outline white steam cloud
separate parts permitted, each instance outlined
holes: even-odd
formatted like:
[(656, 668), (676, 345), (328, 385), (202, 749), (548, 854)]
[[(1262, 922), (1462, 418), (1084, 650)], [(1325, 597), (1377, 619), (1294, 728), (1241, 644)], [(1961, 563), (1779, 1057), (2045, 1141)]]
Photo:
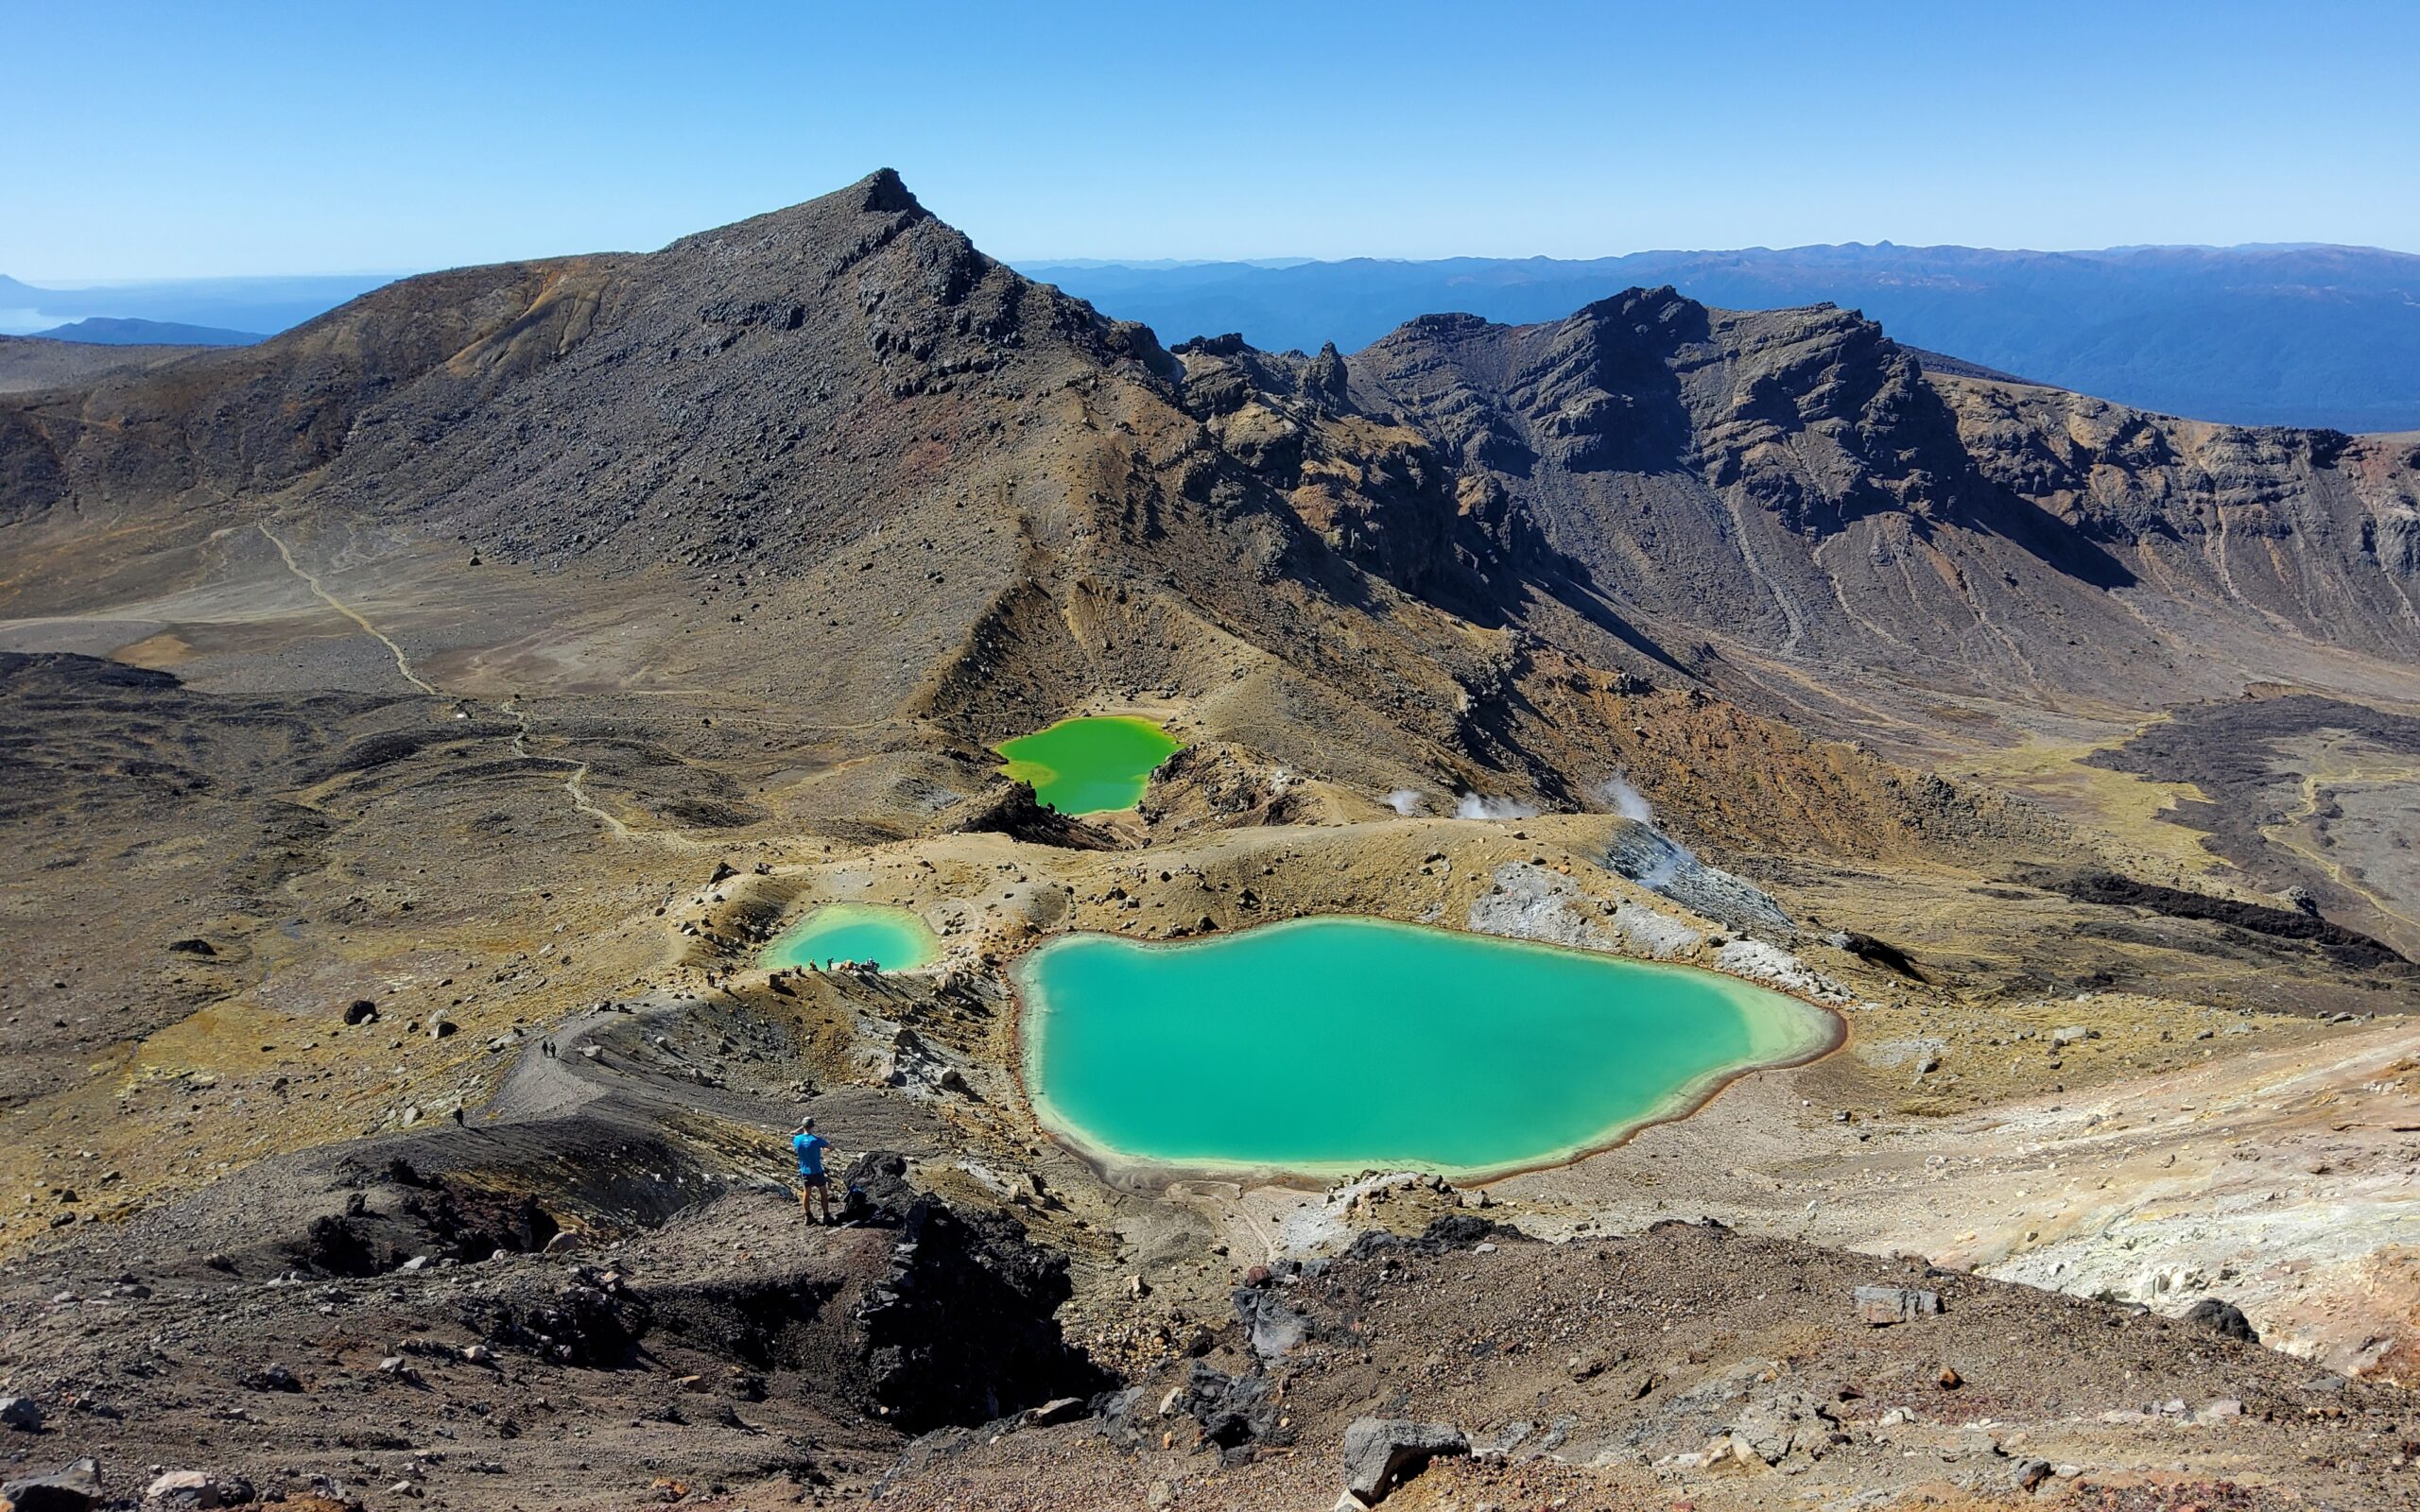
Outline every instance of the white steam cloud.
[(1697, 864), (1690, 849), (1668, 836), (1654, 825), (1651, 804), (1618, 770), (1599, 786), (1598, 795), (1620, 816), (1645, 829), (1649, 854), (1631, 879), (1651, 890), (1663, 891), (1675, 881), (1684, 868)]
[(1461, 819), (1483, 819), (1488, 820), (1517, 819), (1536, 816), (1540, 812), (1537, 807), (1508, 798), (1486, 797), (1466, 792), (1456, 800), (1455, 817)]
[(1418, 814), (1423, 804), (1424, 796), (1420, 791), (1408, 788), (1398, 788), (1387, 794), (1384, 800), (1387, 806), (1400, 816), (1409, 816)]
[(1600, 784), (1599, 791), (1600, 798), (1612, 806), (1617, 816), (1641, 824), (1652, 824), (1651, 808), (1641, 793), (1621, 773), (1616, 772)]
[(1651, 832), (1656, 850), (1648, 863), (1632, 880), (1650, 890), (1662, 892), (1676, 880), (1684, 865), (1696, 859), (1686, 848), (1657, 832)]

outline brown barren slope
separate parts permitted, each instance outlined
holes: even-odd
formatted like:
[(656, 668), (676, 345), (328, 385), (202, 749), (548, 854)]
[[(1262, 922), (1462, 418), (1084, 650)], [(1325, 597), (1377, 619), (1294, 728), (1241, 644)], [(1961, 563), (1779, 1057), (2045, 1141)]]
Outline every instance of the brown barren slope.
[[(296, 1498), (501, 1508), (884, 1495), (912, 1504), (1326, 1504), (1356, 1417), (1449, 1418), (1485, 1450), (1397, 1491), (1404, 1505), (1928, 1499), (1945, 1505), (2405, 1506), (2413, 1487), (2411, 1192), (2415, 905), (2400, 820), (2419, 637), (2411, 439), (2214, 427), (1923, 365), (1848, 311), (1724, 312), (1642, 289), (1530, 328), (1429, 317), (1356, 353), (1261, 353), (1227, 337), (1176, 349), (991, 261), (883, 172), (822, 198), (642, 253), (567, 258), (404, 280), (272, 340), (0, 401), (0, 1190), (1, 1376), (45, 1415), (10, 1475), (94, 1452), (111, 1499), (188, 1465)], [(1169, 938), (1326, 911), (1375, 914), (1670, 959), (1775, 982), (1842, 1015), (1839, 1052), (1738, 1080), (1694, 1115), (1574, 1163), (1461, 1193), (1411, 1176), (1318, 1191), (1102, 1177), (1039, 1127), (1015, 1081), (1014, 955), (1070, 927)], [(1138, 712), (1187, 742), (1132, 815), (1071, 822), (1000, 780), (990, 745), (1070, 713)], [(917, 908), (946, 945), (931, 974), (768, 976), (756, 949), (801, 910), (845, 899)], [(859, 1226), (809, 1229), (774, 1181), (804, 1110), (855, 1160)], [(1948, 1311), (1878, 1332), (1854, 1319), (1851, 1287), (1935, 1290)], [(2204, 1299), (2238, 1305), (2267, 1349), (2182, 1320)], [(1271, 1056), (1289, 1041), (1243, 1005), (1236, 1030)]]

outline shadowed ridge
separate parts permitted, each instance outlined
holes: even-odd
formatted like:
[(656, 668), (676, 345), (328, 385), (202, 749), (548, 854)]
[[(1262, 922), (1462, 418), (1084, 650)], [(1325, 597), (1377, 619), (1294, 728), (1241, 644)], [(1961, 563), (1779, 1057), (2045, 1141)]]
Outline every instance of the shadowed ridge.
[[(1784, 654), (1863, 655), (1876, 636), (1928, 647), (2006, 614), (1979, 584), (2037, 579), (2049, 567), (2065, 611), (2083, 611), (2087, 595), (2133, 581), (2125, 564), (1978, 468), (1950, 408), (1912, 355), (1863, 315), (1828, 304), (1766, 312), (1714, 309), (1666, 286), (1623, 290), (1553, 321), (1508, 327), (1465, 315), (1410, 320), (1354, 357), (1354, 376), (1372, 404), (1400, 413), (1452, 459), (1470, 518), (1497, 521), (1526, 576), (1592, 622), (1612, 607), (1663, 644), (1712, 629)], [(1982, 656), (2019, 662), (1987, 631), (1973, 643)]]
[(845, 192), (862, 192), (865, 210), (885, 213), (896, 213), (912, 210), (922, 213), (924, 208), (894, 168), (883, 167), (875, 170)]
[(793, 236), (810, 242), (829, 242), (856, 221), (896, 221), (900, 227), (920, 221), (941, 224), (911, 192), (895, 170), (884, 166), (840, 189), (764, 213), (679, 237), (654, 255), (677, 253), (699, 248), (755, 240), (768, 241), (778, 236)]

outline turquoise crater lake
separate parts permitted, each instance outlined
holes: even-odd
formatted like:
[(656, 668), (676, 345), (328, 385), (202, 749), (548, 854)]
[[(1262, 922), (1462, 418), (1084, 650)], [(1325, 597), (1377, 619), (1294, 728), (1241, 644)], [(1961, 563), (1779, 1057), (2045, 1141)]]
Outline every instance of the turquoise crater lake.
[(1066, 815), (1083, 815), (1134, 808), (1141, 800), (1152, 772), (1183, 745), (1155, 722), (1136, 716), (1088, 716), (1063, 720), (1038, 732), (1004, 743), (996, 748), (1005, 759), (1004, 774), (1034, 787), (1038, 800)]
[(818, 907), (802, 921), (769, 943), (758, 963), (768, 970), (806, 967), (828, 968), (847, 961), (871, 962), (885, 971), (911, 971), (930, 964), (942, 954), (939, 938), (918, 915), (906, 908), (881, 904), (834, 903)]
[(1690, 1108), (1740, 1070), (1804, 1060), (1837, 1042), (1836, 1020), (1799, 1000), (1713, 972), (1357, 917), (1321, 917), (1180, 943), (1146, 944), (1102, 935), (1066, 935), (1019, 964), (1027, 1091), (1046, 1126), (1105, 1165), (1147, 1163), (1190, 1170), (1328, 1177), (1377, 1167), (1480, 1177), (1567, 1160)]

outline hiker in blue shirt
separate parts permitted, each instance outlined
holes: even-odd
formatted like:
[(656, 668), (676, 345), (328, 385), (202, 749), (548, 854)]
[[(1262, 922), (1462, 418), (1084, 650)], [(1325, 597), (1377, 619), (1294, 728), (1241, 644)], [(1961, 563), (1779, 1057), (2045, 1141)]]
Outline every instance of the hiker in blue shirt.
[(833, 1222), (828, 1177), (824, 1168), (824, 1152), (832, 1147), (831, 1142), (815, 1132), (816, 1120), (809, 1115), (802, 1120), (791, 1142), (796, 1158), (802, 1188), (799, 1194), (803, 1213), (812, 1221), (816, 1217), (809, 1199), (820, 1194), (822, 1211), (821, 1222), (828, 1227)]

